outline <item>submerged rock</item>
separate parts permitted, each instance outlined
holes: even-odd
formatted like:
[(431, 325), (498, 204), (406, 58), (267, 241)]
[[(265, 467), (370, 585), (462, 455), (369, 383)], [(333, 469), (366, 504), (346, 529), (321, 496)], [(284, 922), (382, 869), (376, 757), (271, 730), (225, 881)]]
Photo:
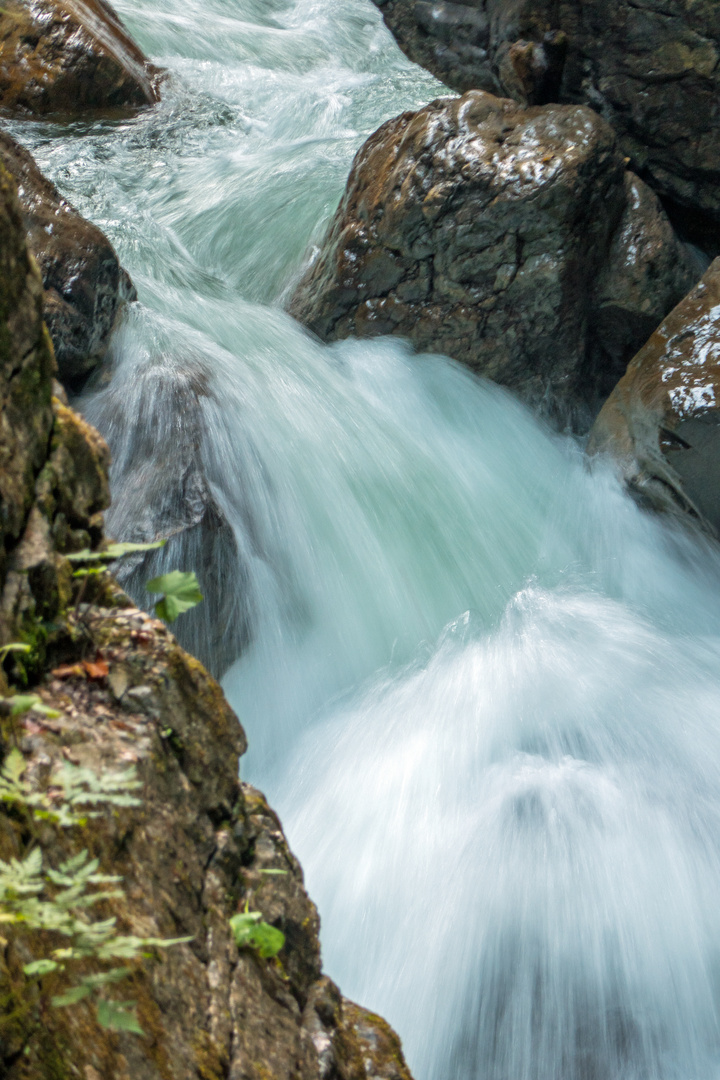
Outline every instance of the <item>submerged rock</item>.
[[(105, 573), (76, 579), (66, 554), (102, 543), (102, 510), (108, 503), (108, 450), (96, 432), (52, 394), (53, 350), (42, 321), (42, 283), (26, 244), (24, 223), (11, 178), (0, 166), (0, 644), (25, 642), (30, 653), (3, 655), (0, 671), (0, 764), (12, 746), (23, 755), (25, 779), (38, 791), (61, 762), (85, 766), (97, 776), (134, 766), (141, 782), (139, 804), (115, 804), (71, 830), (33, 819), (19, 806), (0, 805), (0, 859), (25, 858), (32, 850), (54, 870), (85, 847), (105, 874), (122, 875), (122, 887), (103, 902), (102, 918), (115, 918), (122, 933), (190, 939), (166, 950), (133, 958), (122, 981), (104, 987), (108, 999), (133, 1000), (144, 1034), (100, 1027), (92, 999), (78, 1000), (64, 1008), (52, 1005), (52, 996), (69, 985), (62, 971), (28, 974), (23, 966), (72, 939), (4, 922), (0, 964), (0, 1075), (9, 1080), (42, 1080), (78, 1076), (91, 1080), (216, 1080), (230, 1076), (252, 1080), (410, 1080), (397, 1039), (382, 1021), (347, 1001), (321, 971), (317, 913), (304, 888), (301, 869), (289, 849), (278, 820), (261, 794), (238, 780), (238, 763), (247, 741), (220, 688), (199, 662), (183, 651), (164, 625), (136, 608)], [(278, 957), (264, 958), (256, 948), (237, 946), (228, 920), (247, 905), (286, 937)], [(51, 711), (12, 716), (5, 698), (12, 683), (32, 688)]]
[(418, 349), (443, 352), (512, 389), (546, 413), (582, 426), (652, 329), (697, 278), (697, 269), (677, 240), (657, 199), (638, 178), (627, 174), (612, 131), (592, 110), (577, 106), (524, 107), (479, 91), (457, 99), (444, 99), (385, 123), (362, 147), (354, 162), (345, 194), (322, 249), (300, 283), (291, 302), (290, 311), (324, 340), (389, 333), (409, 337)]
[(612, 124), (633, 167), (659, 192), (685, 207), (689, 206), (720, 226), (720, 8), (714, 0), (646, 0), (641, 4), (626, 0), (473, 0), (462, 4), (416, 0), (376, 0), (404, 52), (460, 93), (475, 88), (507, 95), (529, 105), (556, 101), (588, 104)]
[(41, 270), (44, 288), (43, 312), (53, 343), (61, 381), (75, 390), (102, 360), (121, 303), (136, 296), (128, 275), (121, 267), (113, 247), (101, 230), (81, 216), (40, 171), (30, 153), (4, 132), (0, 132), (0, 161), (16, 181), (29, 246)]
[(590, 454), (609, 453), (616, 459), (628, 488), (642, 504), (688, 519), (712, 534), (720, 537), (720, 259), (716, 259), (695, 289), (672, 311), (631, 363), (601, 411), (592, 430), (588, 448)]
[(74, 116), (80, 113), (139, 107), (155, 103), (159, 98), (158, 87), (162, 72), (151, 64), (131, 37), (110, 5), (104, 0), (6, 0), (0, 11), (0, 112), (38, 115), (55, 114)]

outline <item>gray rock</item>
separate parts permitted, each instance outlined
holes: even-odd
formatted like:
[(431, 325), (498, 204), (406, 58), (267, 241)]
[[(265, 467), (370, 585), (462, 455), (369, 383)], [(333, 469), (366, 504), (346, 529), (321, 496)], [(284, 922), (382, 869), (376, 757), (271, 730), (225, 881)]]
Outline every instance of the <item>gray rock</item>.
[(561, 424), (583, 428), (652, 329), (697, 279), (697, 268), (675, 236), (658, 201), (638, 178), (628, 175), (612, 129), (591, 110), (577, 106), (526, 107), (477, 91), (458, 99), (443, 99), (387, 123), (366, 142), (355, 159), (345, 194), (320, 255), (308, 269), (291, 302), (290, 310), (323, 340), (390, 333), (409, 338), (419, 350), (443, 352), (512, 389)]

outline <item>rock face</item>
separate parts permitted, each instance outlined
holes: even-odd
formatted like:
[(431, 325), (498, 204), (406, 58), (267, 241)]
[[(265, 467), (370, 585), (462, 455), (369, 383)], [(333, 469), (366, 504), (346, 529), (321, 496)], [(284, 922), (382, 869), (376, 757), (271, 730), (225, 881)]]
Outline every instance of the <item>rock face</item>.
[[(57, 761), (82, 763), (97, 773), (134, 764), (142, 783), (141, 805), (110, 810), (73, 831), (42, 822), (35, 831), (16, 809), (0, 809), (0, 858), (21, 857), (37, 844), (51, 868), (84, 845), (107, 872), (124, 876), (123, 893), (107, 901), (103, 917), (116, 917), (124, 932), (192, 938), (156, 956), (134, 960), (119, 997), (134, 999), (145, 1035), (102, 1029), (86, 1000), (65, 1008), (51, 1006), (55, 975), (29, 978), (22, 968), (35, 953), (23, 927), (4, 925), (0, 954), (0, 1075), (11, 1080), (113, 1079), (118, 1080), (333, 1080), (411, 1080), (397, 1039), (382, 1021), (346, 1000), (321, 971), (317, 912), (304, 890), (301, 871), (287, 845), (277, 818), (258, 792), (238, 781), (238, 761), (246, 740), (220, 689), (202, 666), (179, 647), (163, 624), (138, 611), (106, 574), (77, 580), (64, 554), (102, 542), (102, 510), (107, 504), (107, 449), (97, 433), (52, 395), (53, 350), (42, 320), (42, 283), (25, 241), (24, 223), (11, 178), (0, 165), (0, 644), (24, 641), (31, 653), (4, 657), (0, 671), (0, 760), (18, 744), (31, 782), (42, 788)], [(228, 919), (246, 903), (286, 935), (279, 957), (265, 960), (254, 949), (236, 947)], [(12, 720), (4, 699), (10, 685), (29, 684), (59, 715), (28, 714)]]
[(616, 459), (629, 489), (642, 504), (689, 519), (715, 536), (720, 535), (720, 319), (720, 259), (716, 259), (695, 289), (675, 308), (632, 361), (600, 413), (591, 433), (588, 449), (591, 454), (609, 453)]
[[(98, 773), (133, 762), (142, 781), (142, 807), (103, 816), (83, 838), (108, 871), (122, 875), (126, 900), (117, 900), (112, 910), (129, 934), (193, 938), (138, 966), (122, 988), (122, 997), (134, 1000), (145, 1037), (99, 1030), (92, 1006), (83, 1002), (71, 1009), (51, 1009), (21, 976), (19, 945), (12, 936), (0, 960), (0, 1067), (7, 1080), (42, 1080), (46, 1077), (111, 1077), (120, 1080), (222, 1080), (223, 1076), (251, 1080), (411, 1080), (397, 1039), (383, 1021), (346, 1000), (321, 970), (317, 911), (304, 890), (301, 869), (287, 846), (279, 821), (259, 792), (238, 780), (238, 755), (245, 749), (244, 733), (214, 680), (179, 647), (163, 625), (133, 607), (107, 605), (128, 602), (115, 587), (82, 614), (85, 656), (102, 657), (110, 670), (106, 678), (49, 677), (40, 695), (61, 714), (44, 725), (29, 720), (21, 746), (30, 771), (46, 769), (67, 756)], [(277, 959), (263, 959), (250, 948), (237, 949), (228, 919), (247, 904), (285, 934), (286, 942)], [(71, 616), (57, 656), (79, 659), (75, 637), (80, 627)], [(15, 854), (17, 840), (5, 817), (0, 814), (0, 855)], [(71, 851), (70, 841), (53, 830), (44, 840), (55, 861)], [(2, 1023), (22, 1001), (21, 1022)]]
[(100, 230), (80, 215), (40, 171), (29, 153), (7, 134), (0, 131), (0, 161), (16, 181), (29, 246), (40, 267), (44, 286), (43, 314), (53, 342), (60, 378), (65, 385), (75, 389), (99, 363), (103, 356), (121, 303), (136, 296), (130, 278), (122, 269), (112, 245)]
[(100, 513), (109, 501), (107, 479), (108, 451), (96, 433), (52, 395), (51, 378), (55, 367), (50, 339), (42, 321), (42, 281), (27, 248), (23, 220), (12, 179), (0, 164), (0, 399), (1, 403), (0, 454), (0, 644), (10, 640), (30, 640), (37, 649), (38, 662), (42, 662), (45, 626), (70, 598), (71, 572), (59, 552), (99, 542), (101, 524)]
[(697, 272), (674, 234), (656, 198), (638, 178), (627, 173), (612, 130), (589, 109), (575, 106), (524, 107), (479, 91), (457, 99), (443, 99), (384, 124), (358, 151), (342, 201), (321, 252), (299, 284), (289, 310), (324, 340), (387, 333), (409, 337), (418, 349), (443, 352), (518, 392), (526, 401), (579, 426), (608, 392), (648, 333), (697, 278)]
[(720, 9), (714, 0), (642, 0), (470, 0), (462, 4), (429, 0), (376, 0), (404, 52), (461, 93), (473, 87), (507, 95), (522, 103), (573, 102), (590, 105), (612, 124), (633, 167), (660, 193), (720, 223), (720, 140), (716, 136), (720, 114)]
[(161, 72), (150, 64), (106, 0), (7, 0), (0, 12), (0, 112), (36, 115), (58, 114), (63, 115), (139, 107), (157, 102)]

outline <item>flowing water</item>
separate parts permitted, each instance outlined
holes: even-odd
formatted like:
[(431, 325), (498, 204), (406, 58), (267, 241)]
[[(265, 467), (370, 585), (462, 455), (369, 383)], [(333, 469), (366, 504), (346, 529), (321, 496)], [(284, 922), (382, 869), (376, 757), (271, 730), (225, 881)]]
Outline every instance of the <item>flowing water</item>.
[(159, 517), (196, 521), (198, 504), (211, 501), (224, 525), (209, 547), (209, 532), (180, 531), (166, 558), (205, 571), (211, 554), (225, 622), (212, 639), (201, 621), (193, 632), (205, 650), (245, 651), (223, 680), (251, 738), (243, 774), (263, 787), (280, 811), (322, 915), (325, 967), (347, 994), (387, 1016), (401, 1033), (416, 1080), (712, 1080), (720, 1074), (720, 563), (716, 552), (640, 514), (605, 469), (588, 470), (575, 443), (553, 436), (507, 394), (438, 357), (418, 357), (394, 340), (319, 346), (282, 313), (282, 301), (340, 197), (354, 151), (383, 120), (438, 96), (439, 85), (400, 56), (369, 0), (121, 0), (117, 7), (146, 51), (172, 71), (161, 106), (131, 120), (86, 124), (13, 126), (65, 193), (111, 236), (140, 293), (113, 342), (111, 376), (87, 394), (81, 405), (110, 440), (114, 455), (112, 532), (123, 539), (151, 534)]

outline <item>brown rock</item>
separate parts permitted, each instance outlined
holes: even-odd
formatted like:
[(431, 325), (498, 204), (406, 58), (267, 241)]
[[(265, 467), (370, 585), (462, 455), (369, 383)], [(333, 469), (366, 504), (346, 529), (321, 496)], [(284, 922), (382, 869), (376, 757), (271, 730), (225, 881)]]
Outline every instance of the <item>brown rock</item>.
[[(409, 0), (375, 0), (404, 51), (456, 90), (481, 89), (510, 96), (523, 103), (574, 102), (590, 105), (612, 124), (632, 165), (657, 191), (705, 216), (706, 222), (720, 223), (720, 139), (717, 134), (720, 115), (720, 9), (714, 0), (643, 0), (524, 0), (468, 0), (463, 4)], [(478, 27), (470, 43), (467, 29)]]
[(289, 310), (323, 339), (389, 333), (408, 337), (418, 349), (443, 352), (512, 389), (545, 412), (581, 427), (649, 332), (697, 277), (656, 199), (637, 178), (627, 176), (612, 130), (588, 108), (573, 106), (523, 107), (481, 92), (470, 92), (461, 99), (444, 99), (384, 124), (363, 146), (355, 159), (344, 197), (319, 257), (307, 270)]
[(149, 63), (106, 0), (7, 0), (0, 12), (0, 112), (39, 115), (55, 114), (72, 116), (82, 113), (141, 107), (158, 101), (161, 72)]
[(590, 454), (609, 453), (616, 459), (628, 488), (642, 504), (695, 523), (714, 535), (720, 535), (720, 332), (720, 259), (716, 259), (695, 289), (672, 311), (631, 363), (601, 411), (591, 433), (588, 448)]
[(39, 265), (44, 284), (43, 315), (53, 342), (60, 378), (65, 385), (76, 389), (103, 358), (121, 302), (135, 296), (130, 279), (120, 265), (113, 247), (101, 231), (79, 214), (40, 171), (30, 153), (4, 132), (0, 132), (0, 161), (16, 181), (29, 246)]

